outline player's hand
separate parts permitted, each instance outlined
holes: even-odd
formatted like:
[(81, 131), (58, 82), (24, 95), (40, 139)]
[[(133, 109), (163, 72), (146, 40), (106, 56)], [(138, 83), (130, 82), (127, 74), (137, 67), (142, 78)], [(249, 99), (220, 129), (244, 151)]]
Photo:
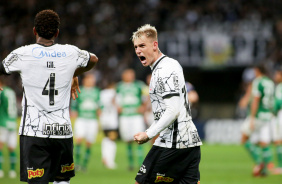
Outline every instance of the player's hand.
[(0, 91), (3, 91), (3, 88), (0, 87)]
[(138, 144), (142, 144), (148, 142), (149, 140), (149, 138), (146, 132), (140, 132), (134, 135), (134, 141), (138, 143)]
[(71, 92), (72, 98), (74, 101), (77, 97), (78, 99), (78, 95), (77, 91), (80, 93), (81, 92), (79, 86), (78, 77), (74, 77), (72, 80)]

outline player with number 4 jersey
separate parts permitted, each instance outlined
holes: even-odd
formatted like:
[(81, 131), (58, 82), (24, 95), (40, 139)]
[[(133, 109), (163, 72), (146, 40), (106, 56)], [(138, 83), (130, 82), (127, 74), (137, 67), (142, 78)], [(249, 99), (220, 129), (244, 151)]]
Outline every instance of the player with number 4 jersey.
[[(61, 183), (69, 183), (70, 178), (74, 176), (73, 149), (72, 128), (69, 113), (69, 108), (71, 92), (76, 93), (78, 82), (76, 76), (84, 72), (89, 70), (97, 63), (98, 59), (95, 55), (72, 45), (64, 45), (55, 43), (55, 39), (59, 33), (59, 29), (60, 19), (57, 13), (51, 10), (44, 10), (35, 15), (33, 32), (36, 38), (36, 43), (18, 48), (10, 53), (3, 61), (0, 65), (0, 74), (9, 74), (17, 71), (21, 76), (23, 89), (22, 110), (22, 116), (19, 131), (20, 138), (21, 164), (21, 180), (30, 184), (35, 183), (47, 184), (48, 182)], [(74, 88), (72, 90), (72, 83)]]

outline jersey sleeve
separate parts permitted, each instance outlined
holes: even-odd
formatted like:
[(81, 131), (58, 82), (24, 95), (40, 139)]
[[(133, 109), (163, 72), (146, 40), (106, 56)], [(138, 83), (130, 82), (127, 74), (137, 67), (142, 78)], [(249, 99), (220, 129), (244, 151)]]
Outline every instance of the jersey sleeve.
[(1, 68), (5, 67), (4, 68), (5, 71), (3, 72), (2, 70), (2, 73), (7, 74), (11, 74), (13, 72), (20, 72), (22, 68), (22, 63), (20, 58), (23, 53), (22, 54), (22, 49), (20, 48), (18, 49), (17, 49), (11, 52), (2, 62), (2, 67), (0, 67)]
[(259, 81), (258, 80), (254, 80), (252, 86), (252, 95), (256, 97), (260, 97), (261, 96), (261, 92), (259, 86)]
[(77, 56), (77, 68), (84, 67), (86, 67), (88, 64), (90, 60), (90, 53), (88, 51), (79, 49), (78, 47), (74, 46), (72, 46), (76, 52)]
[(163, 70), (162, 72), (157, 79), (156, 83), (157, 89), (161, 94), (163, 98), (163, 99), (168, 98), (172, 96), (179, 96), (180, 94), (179, 78), (181, 77), (178, 71), (169, 69), (171, 70)]

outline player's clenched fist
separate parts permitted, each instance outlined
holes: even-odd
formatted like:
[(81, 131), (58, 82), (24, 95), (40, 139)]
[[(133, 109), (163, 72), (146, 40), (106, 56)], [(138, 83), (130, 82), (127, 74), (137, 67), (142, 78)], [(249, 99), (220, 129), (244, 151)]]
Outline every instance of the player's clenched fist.
[(140, 132), (134, 135), (134, 141), (138, 143), (138, 144), (142, 144), (148, 142), (149, 140), (149, 138), (146, 132)]

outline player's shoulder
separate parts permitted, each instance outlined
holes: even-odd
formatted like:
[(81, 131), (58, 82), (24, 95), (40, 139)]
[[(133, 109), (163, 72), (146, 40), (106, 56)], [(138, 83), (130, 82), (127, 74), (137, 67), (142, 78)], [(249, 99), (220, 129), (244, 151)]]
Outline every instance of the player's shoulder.
[(165, 57), (164, 57), (162, 62), (160, 64), (160, 68), (161, 68), (163, 73), (168, 73), (166, 74), (176, 71), (182, 71), (182, 67), (181, 66), (177, 60), (167, 56)]
[(12, 95), (15, 95), (15, 93), (13, 89), (7, 86), (4, 87), (2, 92), (4, 93), (1, 93), (5, 96), (9, 94), (11, 94), (8, 96)]
[(95, 85), (94, 90), (99, 93), (101, 92), (101, 88), (96, 86)]
[(29, 51), (31, 50), (29, 49), (31, 49), (36, 45), (34, 44), (31, 44), (27, 45), (21, 46), (11, 52), (13, 54), (19, 54), (20, 55), (25, 53)]
[(77, 46), (69, 44), (55, 44), (56, 47), (66, 49), (64, 50), (69, 50), (70, 51), (71, 50), (76, 51), (80, 50)]

